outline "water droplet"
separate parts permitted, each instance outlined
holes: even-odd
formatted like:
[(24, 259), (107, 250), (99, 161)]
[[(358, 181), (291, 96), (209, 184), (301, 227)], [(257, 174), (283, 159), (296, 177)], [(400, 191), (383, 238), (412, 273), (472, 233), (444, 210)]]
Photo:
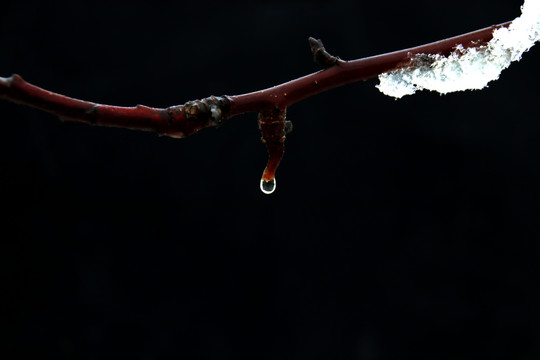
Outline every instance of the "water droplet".
[(276, 188), (276, 179), (274, 178), (273, 180), (267, 181), (263, 179), (261, 179), (260, 186), (261, 191), (266, 194), (270, 194), (274, 192)]

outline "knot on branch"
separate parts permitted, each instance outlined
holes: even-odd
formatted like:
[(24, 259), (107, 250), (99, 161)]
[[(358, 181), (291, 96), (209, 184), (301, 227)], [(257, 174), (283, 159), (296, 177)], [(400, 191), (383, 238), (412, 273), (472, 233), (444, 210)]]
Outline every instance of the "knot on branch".
[(320, 39), (316, 39), (310, 36), (308, 40), (309, 41), (314, 60), (314, 61), (322, 66), (326, 69), (338, 64), (340, 59), (338, 57), (330, 55), (325, 49), (324, 45)]
[(229, 114), (230, 102), (228, 98), (224, 96), (211, 96), (201, 100), (187, 101), (183, 107), (183, 111), (187, 120), (199, 122), (209, 123), (209, 126), (219, 126), (228, 118)]
[(211, 96), (201, 100), (187, 101), (184, 105), (172, 106), (166, 109), (168, 117), (168, 131), (157, 131), (175, 137), (186, 137), (206, 128), (219, 126), (230, 117), (230, 100), (225, 96)]

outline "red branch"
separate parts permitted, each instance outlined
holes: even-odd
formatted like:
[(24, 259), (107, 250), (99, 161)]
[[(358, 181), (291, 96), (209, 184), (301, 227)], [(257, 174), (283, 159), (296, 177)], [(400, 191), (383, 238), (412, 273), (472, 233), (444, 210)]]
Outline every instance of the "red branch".
[(266, 89), (238, 96), (231, 96), (231, 116), (247, 112), (257, 112), (266, 107), (275, 106), (283, 109), (302, 100), (328, 90), (348, 84), (373, 78), (383, 73), (388, 72), (411, 60), (412, 56), (416, 54), (436, 54), (449, 55), (459, 44), (465, 48), (481, 46), (490, 41), (495, 29), (509, 26), (511, 21), (454, 37), (420, 46), (389, 53), (351, 61), (338, 60), (337, 65), (327, 69)]
[[(62, 119), (95, 125), (110, 126), (152, 131), (162, 135), (179, 138), (185, 137), (205, 128), (218, 126), (235, 115), (250, 112), (256, 112), (267, 115), (259, 116), (260, 127), (269, 152), (269, 163), (263, 177), (266, 182), (273, 180), (275, 171), (283, 153), (283, 142), (287, 133), (284, 115), (287, 107), (302, 100), (331, 89), (351, 83), (369, 79), (408, 63), (415, 54), (438, 54), (449, 55), (459, 44), (466, 48), (484, 45), (492, 38), (494, 29), (509, 26), (508, 22), (447, 39), (420, 46), (376, 56), (350, 61), (344, 61), (325, 52), (321, 42), (314, 39), (309, 39), (315, 59), (327, 68), (312, 74), (266, 89), (242, 95), (215, 97), (192, 101), (185, 104), (166, 108), (153, 108), (140, 105), (133, 107), (126, 107), (103, 105), (71, 98), (42, 89), (26, 82), (18, 75), (0, 79), (0, 97), (9, 100), (55, 114)], [(268, 115), (273, 113), (274, 109), (281, 116)], [(267, 126), (275, 122), (276, 126)]]

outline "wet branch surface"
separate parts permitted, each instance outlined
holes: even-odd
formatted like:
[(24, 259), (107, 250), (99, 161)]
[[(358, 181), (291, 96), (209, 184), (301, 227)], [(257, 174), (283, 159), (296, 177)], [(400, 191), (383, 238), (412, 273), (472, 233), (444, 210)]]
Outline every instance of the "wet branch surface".
[(511, 23), (507, 22), (443, 40), (411, 48), (380, 55), (349, 61), (345, 61), (328, 53), (320, 40), (309, 38), (314, 60), (325, 69), (270, 88), (245, 94), (232, 96), (211, 96), (207, 98), (165, 108), (154, 108), (141, 105), (130, 107), (104, 105), (72, 98), (42, 89), (23, 80), (21, 76), (15, 74), (7, 78), (0, 78), (0, 98), (36, 108), (56, 115), (63, 120), (87, 123), (91, 125), (108, 126), (150, 131), (166, 136), (181, 138), (189, 136), (205, 128), (217, 127), (236, 115), (251, 112), (259, 112), (259, 127), (269, 155), (269, 160), (261, 181), (261, 188), (265, 192), (272, 192), (275, 187), (275, 172), (284, 152), (285, 135), (293, 129), (285, 117), (286, 109), (297, 102), (337, 87), (356, 82), (370, 79), (408, 63), (415, 54), (450, 54), (459, 44), (466, 48), (481, 46), (491, 40), (494, 29), (507, 26)]

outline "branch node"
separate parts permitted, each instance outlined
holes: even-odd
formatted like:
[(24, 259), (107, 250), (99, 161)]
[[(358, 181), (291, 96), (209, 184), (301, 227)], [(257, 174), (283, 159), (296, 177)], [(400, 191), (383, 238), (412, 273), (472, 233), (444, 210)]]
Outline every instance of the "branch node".
[(218, 126), (228, 119), (230, 106), (230, 100), (225, 96), (211, 96), (201, 100), (189, 101), (184, 104), (183, 109), (186, 119), (199, 122), (210, 122), (210, 126)]
[(328, 53), (325, 48), (321, 40), (313, 38), (314, 37), (309, 37), (308, 41), (309, 41), (312, 54), (315, 62), (322, 66), (326, 69), (339, 64), (339, 57), (333, 56)]

